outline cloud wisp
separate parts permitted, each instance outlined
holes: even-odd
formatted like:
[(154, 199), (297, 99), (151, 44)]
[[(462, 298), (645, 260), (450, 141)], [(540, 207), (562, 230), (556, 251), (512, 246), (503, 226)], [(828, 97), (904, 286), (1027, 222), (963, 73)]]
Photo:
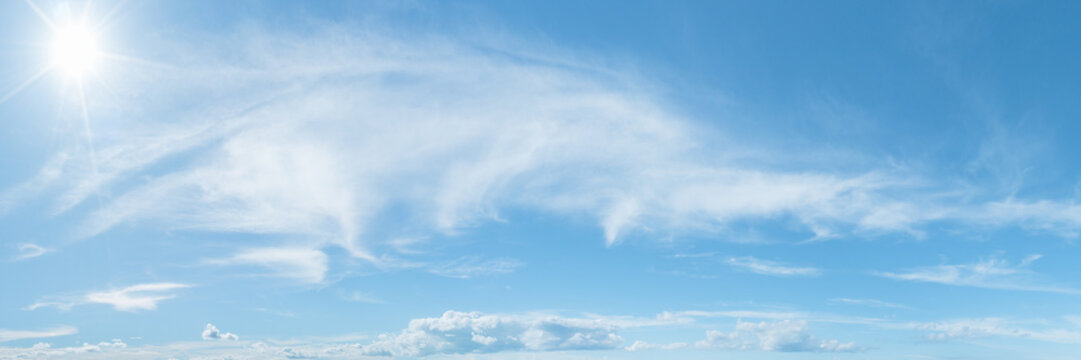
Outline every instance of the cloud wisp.
[(857, 305), (878, 308), (910, 309), (913, 309), (910, 307), (905, 305), (874, 299), (865, 299), (843, 298), (835, 298), (828, 301), (841, 304)]
[[(732, 220), (790, 218), (819, 234), (904, 231), (930, 219), (949, 216), (949, 209), (924, 211), (889, 194), (907, 191), (908, 178), (876, 169), (853, 172), (786, 170), (746, 164), (778, 162), (748, 162), (736, 155), (752, 152), (705, 137), (697, 124), (665, 105), (651, 81), (574, 59), (574, 54), (493, 44), (516, 56), (497, 56), (460, 41), (411, 39), (328, 26), (311, 36), (255, 30), (231, 37), (175, 45), (176, 49), (204, 55), (165, 74), (154, 69), (131, 69), (150, 82), (131, 80), (116, 85), (132, 93), (149, 92), (153, 98), (195, 100), (188, 111), (156, 112), (176, 107), (167, 102), (143, 109), (151, 114), (136, 126), (119, 119), (98, 122), (96, 171), (88, 171), (79, 151), (64, 152), (12, 199), (43, 195), (54, 199), (57, 214), (77, 210), (92, 193), (109, 192), (100, 209), (86, 210), (80, 235), (91, 238), (123, 223), (136, 223), (159, 229), (251, 233), (305, 238), (309, 250), (338, 245), (354, 256), (375, 261), (392, 246), (368, 235), (385, 226), (372, 221), (395, 209), (405, 209), (412, 234), (389, 234), (388, 238), (457, 233), (486, 222), (503, 220), (500, 212), (512, 207), (594, 218), (610, 246), (637, 232), (710, 231)], [(239, 255), (230, 262), (289, 268), (291, 260), (268, 262), (266, 256)], [(302, 270), (304, 282), (318, 281), (317, 268)], [(109, 107), (103, 105), (94, 112), (111, 119)], [(231, 82), (209, 81), (227, 77)], [(172, 166), (157, 166), (168, 159)]]
[(1041, 255), (1032, 255), (1014, 264), (995, 255), (971, 264), (940, 265), (916, 268), (901, 272), (881, 272), (876, 275), (891, 279), (916, 282), (926, 282), (957, 286), (975, 287), (993, 289), (1060, 293), (1077, 295), (1081, 294), (1081, 290), (1065, 286), (1050, 284), (1043, 280), (1035, 273), (1028, 269), (1029, 265), (1042, 257)]
[(319, 283), (324, 281), (328, 266), (328, 256), (320, 250), (302, 247), (270, 247), (268, 248), (259, 248), (245, 249), (230, 257), (225, 258), (204, 260), (203, 264), (226, 266), (257, 266), (269, 269), (272, 275), (295, 280), (304, 283)]
[(991, 318), (980, 318), (958, 319), (936, 322), (909, 323), (908, 327), (928, 333), (927, 339), (937, 341), (943, 341), (959, 339), (972, 339), (998, 336), (1024, 338), (1040, 341), (1071, 344), (1081, 344), (1081, 328), (1074, 326), (1073, 329), (1067, 328), (1050, 328), (1042, 322), (1036, 322), (1041, 328), (1034, 328), (1030, 326), (1026, 326), (1022, 323), (1001, 318), (989, 317)]
[(66, 310), (76, 306), (87, 304), (104, 304), (112, 306), (115, 310), (131, 312), (156, 310), (159, 302), (177, 297), (172, 291), (191, 287), (192, 285), (176, 283), (147, 283), (129, 286), (122, 289), (90, 292), (73, 299), (54, 301), (41, 301), (28, 306), (26, 310), (34, 310), (44, 307), (56, 307), (62, 310)]
[(626, 349), (630, 351), (653, 350), (673, 350), (690, 348), (720, 350), (725, 350), (795, 352), (853, 352), (865, 350), (851, 342), (843, 343), (837, 340), (822, 340), (811, 334), (805, 320), (790, 320), (754, 322), (747, 322), (738, 320), (734, 331), (726, 332), (715, 330), (706, 331), (706, 338), (693, 343), (684, 342), (665, 344), (652, 344), (641, 341), (636, 341)]
[(14, 260), (19, 261), (38, 257), (54, 251), (55, 249), (46, 248), (32, 243), (24, 243), (20, 244), (18, 248), (19, 254), (14, 257)]
[(726, 260), (726, 263), (738, 269), (751, 272), (756, 274), (787, 277), (795, 277), (800, 276), (807, 277), (811, 277), (820, 275), (822, 271), (820, 269), (812, 267), (801, 267), (793, 266), (773, 261), (763, 260), (748, 256), (742, 257), (733, 257)]
[(29, 339), (45, 338), (72, 335), (78, 333), (77, 328), (69, 326), (63, 326), (45, 330), (34, 331), (32, 330), (14, 330), (0, 329), (0, 342), (5, 342), (17, 340)]

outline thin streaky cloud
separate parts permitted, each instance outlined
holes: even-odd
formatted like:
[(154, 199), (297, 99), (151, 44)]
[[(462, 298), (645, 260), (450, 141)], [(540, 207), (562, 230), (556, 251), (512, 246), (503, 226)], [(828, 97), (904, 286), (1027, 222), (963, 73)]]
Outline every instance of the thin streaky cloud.
[(5, 342), (26, 339), (32, 339), (56, 337), (77, 334), (79, 329), (71, 326), (63, 326), (45, 330), (16, 330), (0, 329), (0, 342)]
[(906, 281), (935, 283), (954, 286), (960, 286), (992, 289), (1059, 293), (1077, 295), (1081, 295), (1081, 290), (1075, 288), (1049, 283), (1043, 277), (1028, 268), (1031, 264), (1042, 257), (1041, 255), (1031, 255), (1014, 264), (995, 255), (971, 264), (960, 264), (919, 267), (897, 272), (877, 272), (876, 275), (887, 278)]
[(25, 244), (20, 244), (18, 248), (19, 254), (14, 257), (15, 261), (29, 259), (41, 256), (51, 252), (55, 251), (55, 249), (46, 248), (32, 243), (23, 243)]
[(1049, 326), (1046, 322), (1037, 320), (1021, 321), (1014, 321), (1004, 318), (991, 317), (987, 318), (977, 318), (957, 319), (935, 322), (928, 322), (908, 323), (908, 327), (925, 333), (928, 340), (943, 341), (959, 339), (972, 339), (990, 337), (1007, 337), (1024, 338), (1047, 342), (1070, 344), (1081, 344), (1081, 330), (1076, 327), (1059, 327)]
[(861, 299), (847, 298), (834, 298), (828, 300), (831, 302), (845, 304), (865, 306), (871, 307), (884, 308), (911, 309), (911, 307), (905, 305), (894, 303), (873, 299), (859, 298)]
[(800, 276), (811, 277), (820, 275), (822, 272), (820, 269), (812, 267), (804, 267), (794, 266), (774, 261), (764, 260), (749, 256), (733, 257), (727, 259), (726, 263), (736, 268), (758, 274), (775, 276), (796, 277)]
[(161, 282), (163, 283), (147, 283), (134, 285), (115, 290), (93, 291), (74, 298), (51, 301), (40, 301), (23, 308), (30, 311), (45, 307), (55, 307), (62, 310), (68, 310), (74, 307), (87, 304), (103, 304), (112, 306), (115, 310), (128, 312), (149, 311), (157, 309), (158, 303), (176, 297), (175, 290), (187, 288), (194, 286), (187, 284)]

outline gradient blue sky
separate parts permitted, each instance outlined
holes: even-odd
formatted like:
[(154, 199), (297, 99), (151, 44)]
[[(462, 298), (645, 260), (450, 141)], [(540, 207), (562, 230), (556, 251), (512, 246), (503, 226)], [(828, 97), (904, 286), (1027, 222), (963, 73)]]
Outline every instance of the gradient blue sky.
[[(1081, 93), (1081, 5), (1071, 2), (513, 1), (467, 2), (35, 1), (0, 2), (0, 359), (42, 358), (139, 359), (429, 358), (506, 359), (1074, 359), (1081, 351), (1081, 204), (1079, 97)], [(84, 18), (94, 31), (100, 60), (87, 72), (76, 74), (55, 67), (54, 29)]]

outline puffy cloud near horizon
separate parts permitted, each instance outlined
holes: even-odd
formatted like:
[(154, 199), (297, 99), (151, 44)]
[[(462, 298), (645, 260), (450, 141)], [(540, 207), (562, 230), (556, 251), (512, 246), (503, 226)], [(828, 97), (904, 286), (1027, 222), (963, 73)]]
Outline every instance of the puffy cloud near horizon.
[(616, 327), (599, 320), (568, 318), (551, 316), (527, 317), (488, 315), (477, 312), (466, 313), (453, 311), (448, 311), (438, 318), (425, 318), (412, 320), (407, 328), (400, 333), (382, 335), (375, 341), (360, 348), (362, 354), (394, 357), (442, 354), (486, 353), (502, 351), (544, 351), (610, 349), (617, 348), (624, 340), (614, 332)]
[(837, 340), (826, 340), (818, 339), (809, 332), (806, 321), (783, 320), (774, 322), (750, 322), (738, 321), (735, 331), (726, 333), (714, 330), (707, 331), (706, 339), (699, 341), (694, 345), (704, 348), (775, 351), (786, 352), (849, 352), (863, 350), (851, 342), (843, 343)]
[(237, 335), (230, 333), (221, 331), (216, 327), (212, 324), (208, 323), (205, 328), (201, 335), (203, 340), (230, 340), (235, 341), (239, 339)]
[(843, 343), (837, 340), (828, 340), (820, 339), (810, 333), (807, 321), (803, 320), (789, 320), (754, 322), (746, 322), (742, 320), (737, 320), (735, 331), (727, 332), (712, 330), (707, 331), (705, 339), (692, 343), (682, 342), (666, 344), (653, 344), (638, 340), (625, 349), (629, 351), (656, 350), (673, 350), (689, 348), (723, 350), (748, 350), (790, 352), (853, 352), (865, 350), (851, 342)]
[(68, 359), (75, 357), (83, 358), (90, 354), (100, 354), (102, 359), (120, 355), (129, 358), (137, 357), (139, 354), (125, 354), (122, 352), (128, 348), (127, 344), (118, 339), (113, 339), (112, 341), (100, 342), (96, 344), (84, 343), (80, 346), (60, 347), (54, 347), (48, 343), (38, 343), (28, 348), (10, 348), (0, 347), (0, 359), (6, 360), (25, 359), (54, 358)]

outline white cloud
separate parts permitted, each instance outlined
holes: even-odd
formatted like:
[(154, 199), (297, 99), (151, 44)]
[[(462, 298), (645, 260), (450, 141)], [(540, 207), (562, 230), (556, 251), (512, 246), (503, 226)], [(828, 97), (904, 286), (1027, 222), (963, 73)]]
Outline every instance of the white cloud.
[[(576, 60), (581, 57), (555, 49), (526, 49), (513, 42), (477, 45), (447, 38), (415, 39), (376, 30), (358, 31), (329, 25), (303, 34), (259, 30), (169, 44), (178, 62), (168, 70), (133, 67), (115, 83), (119, 93), (157, 99), (155, 103), (133, 104), (135, 98), (93, 99), (91, 112), (109, 121), (97, 121), (96, 159), (73, 146), (60, 152), (30, 180), (5, 192), (4, 202), (14, 204), (36, 194), (52, 198), (57, 214), (76, 210), (94, 193), (113, 193), (81, 218), (80, 236), (93, 237), (126, 222), (156, 229), (253, 233), (304, 240), (305, 258), (273, 258), (267, 249), (221, 261), (264, 266), (304, 282), (323, 282), (326, 274), (317, 250), (336, 245), (356, 257), (377, 261), (389, 246), (380, 239), (455, 233), (493, 220), (510, 207), (592, 219), (603, 231), (605, 244), (614, 245), (636, 233), (710, 232), (734, 221), (791, 219), (815, 233), (816, 239), (859, 233), (900, 232), (917, 234), (919, 225), (938, 219), (975, 224), (1018, 225), (1070, 235), (1081, 227), (1080, 209), (1068, 202), (1040, 201), (976, 202), (942, 195), (939, 187), (914, 185), (920, 177), (872, 167), (853, 171), (815, 170), (817, 163), (793, 164), (785, 154), (771, 154), (704, 131), (670, 107), (651, 82), (631, 75), (636, 71)], [(812, 268), (766, 268), (771, 274), (812, 275)], [(398, 217), (406, 224), (378, 221)], [(137, 107), (138, 114), (114, 112)], [(405, 234), (378, 228), (406, 229)]]
[(635, 341), (632, 345), (627, 347), (626, 350), (631, 351), (656, 350), (673, 350), (682, 349), (690, 347), (690, 343), (677, 342), (679, 343), (661, 344), (655, 344), (649, 343), (642, 341)]
[(438, 318), (414, 319), (402, 333), (381, 335), (378, 340), (361, 347), (361, 353), (368, 355), (406, 357), (439, 354), (485, 353), (503, 351), (545, 351), (568, 350), (613, 349), (624, 341), (615, 332), (615, 327), (602, 321), (551, 316), (524, 317), (520, 316), (487, 315), (475, 312), (467, 313), (448, 311)]
[(975, 221), (990, 224), (1015, 223), (1030, 229), (1046, 231), (1065, 237), (1076, 238), (1081, 232), (1081, 205), (1076, 204), (1072, 201), (1056, 201), (1046, 200), (1028, 201), (1009, 199), (1002, 201), (988, 203), (984, 211), (973, 215)]
[[(95, 236), (127, 221), (157, 228), (304, 236), (314, 249), (332, 243), (358, 257), (376, 259), (383, 244), (365, 235), (375, 219), (394, 209), (406, 209), (413, 234), (391, 234), (390, 238), (437, 232), (451, 234), (488, 221), (498, 221), (502, 210), (514, 206), (594, 218), (610, 246), (638, 231), (707, 231), (734, 220), (791, 217), (816, 229), (887, 230), (905, 228), (923, 219), (881, 213), (881, 209), (906, 209), (880, 193), (899, 182), (873, 170), (846, 174), (809, 171), (781, 171), (732, 158), (749, 152), (709, 138), (665, 105), (647, 81), (574, 59), (574, 55), (548, 49), (536, 51), (505, 44), (490, 44), (516, 56), (497, 56), (460, 41), (408, 39), (328, 27), (309, 36), (258, 31), (173, 46), (180, 52), (202, 54), (194, 63), (178, 64), (168, 74), (135, 67), (129, 71), (147, 71), (117, 84), (126, 93), (150, 93), (156, 99), (184, 99), (188, 112), (176, 112), (170, 101), (140, 110), (150, 113), (134, 125), (123, 119), (98, 123), (96, 172), (88, 171), (83, 154), (62, 155), (37, 188), (56, 190), (57, 212), (71, 211), (93, 193), (116, 193), (83, 220), (83, 236)], [(111, 109), (103, 106), (93, 112), (109, 119)]]
[(254, 265), (264, 267), (272, 270), (275, 276), (289, 278), (308, 283), (319, 283), (323, 281), (328, 268), (328, 259), (325, 253), (316, 249), (297, 247), (279, 247), (275, 248), (262, 248), (246, 249), (228, 258), (207, 260), (203, 263), (217, 265)]
[(51, 329), (39, 331), (19, 330), (12, 330), (0, 329), (0, 342), (4, 342), (16, 340), (53, 337), (63, 336), (76, 334), (79, 331), (75, 328), (70, 326), (64, 326)]
[(38, 257), (55, 250), (47, 248), (34, 244), (30, 243), (25, 243), (18, 246), (19, 254), (13, 259), (18, 260), (23, 260)]
[(1029, 291), (1052, 292), (1074, 294), (1081, 294), (1081, 290), (1068, 287), (1048, 284), (1027, 268), (1031, 263), (1039, 259), (1041, 255), (1031, 255), (1014, 265), (996, 255), (972, 264), (943, 265), (915, 268), (905, 272), (884, 272), (877, 275), (889, 278), (900, 280), (937, 283), (949, 285), (977, 287), (993, 289)]
[(736, 310), (714, 311), (689, 310), (685, 311), (670, 312), (666, 311), (655, 316), (657, 321), (672, 323), (690, 323), (702, 318), (722, 318), (776, 320), (806, 320), (816, 322), (851, 324), (870, 324), (880, 322), (880, 319), (847, 316), (843, 315), (815, 313), (796, 311), (752, 310)]
[(733, 257), (728, 259), (727, 263), (732, 266), (758, 274), (778, 276), (818, 276), (822, 271), (813, 267), (796, 267), (772, 261), (762, 260), (748, 256), (744, 257)]
[(444, 263), (432, 265), (428, 266), (428, 271), (433, 274), (447, 277), (460, 278), (465, 279), (479, 276), (503, 274), (512, 272), (523, 265), (520, 261), (507, 258), (503, 258), (484, 260), (477, 257), (464, 257)]
[(842, 298), (829, 299), (831, 302), (872, 307), (883, 308), (911, 309), (909, 306), (873, 299), (864, 299)]
[(212, 324), (208, 323), (205, 328), (201, 335), (204, 340), (230, 340), (234, 341), (238, 340), (238, 336), (234, 334), (226, 332), (222, 332), (216, 327)]
[(735, 331), (727, 333), (715, 330), (707, 331), (706, 339), (697, 342), (695, 346), (702, 348), (738, 350), (756, 350), (790, 352), (846, 352), (863, 350), (852, 343), (842, 343), (836, 340), (821, 340), (812, 335), (808, 330), (806, 321), (783, 320), (775, 322), (750, 322), (738, 321)]
[(26, 310), (33, 310), (43, 307), (54, 306), (65, 310), (78, 305), (94, 303), (112, 305), (117, 311), (128, 311), (155, 310), (159, 302), (177, 297), (170, 292), (174, 290), (191, 287), (191, 285), (175, 283), (147, 283), (134, 285), (117, 290), (113, 290), (90, 292), (80, 297), (74, 299), (57, 301), (41, 301), (28, 306)]
[(346, 301), (353, 302), (367, 303), (374, 304), (381, 304), (385, 303), (385, 301), (366, 293), (359, 291), (355, 291), (348, 292), (339, 292), (340, 298)]
[(999, 336), (1024, 338), (1041, 341), (1074, 344), (1081, 344), (1081, 331), (1062, 328), (1049, 328), (1044, 324), (1042, 329), (1035, 329), (1026, 327), (1019, 323), (1000, 318), (975, 318), (971, 319), (960, 319), (937, 322), (911, 323), (907, 325), (912, 328), (930, 333), (927, 337), (932, 340), (965, 339)]
[(72, 358), (73, 355), (78, 355), (80, 358), (90, 354), (100, 354), (106, 357), (121, 355), (138, 355), (138, 353), (134, 354), (124, 354), (123, 351), (127, 348), (127, 344), (118, 339), (114, 339), (111, 341), (94, 344), (84, 343), (80, 346), (64, 347), (54, 347), (50, 344), (46, 343), (39, 343), (27, 348), (8, 348), (0, 347), (0, 359), (29, 359), (52, 358)]

